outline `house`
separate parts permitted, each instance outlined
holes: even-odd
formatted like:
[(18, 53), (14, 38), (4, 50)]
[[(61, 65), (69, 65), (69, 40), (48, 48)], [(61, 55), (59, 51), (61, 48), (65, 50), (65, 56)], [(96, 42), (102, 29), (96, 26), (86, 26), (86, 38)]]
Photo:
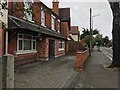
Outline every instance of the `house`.
[(53, 1), (53, 7), (52, 9), (48, 8), (45, 4), (41, 2), (36, 0), (36, 2), (9, 2), (8, 9), (9, 7), (8, 16), (8, 29), (6, 29), (6, 32), (8, 32), (8, 41), (5, 46), (9, 46), (4, 48), (8, 48), (8, 50), (6, 50), (4, 49), (4, 54), (6, 53), (11, 54), (15, 56), (15, 65), (23, 64), (36, 61), (36, 60), (45, 61), (52, 59), (52, 58), (61, 56), (66, 54), (67, 50), (67, 45), (70, 23), (69, 21), (62, 21), (62, 17), (58, 14), (60, 14), (59, 9), (59, 2), (54, 0)]
[(71, 26), (71, 31), (70, 29), (69, 34), (70, 36), (68, 37), (73, 38), (70, 40), (79, 41), (80, 41), (80, 36), (79, 27), (77, 26)]

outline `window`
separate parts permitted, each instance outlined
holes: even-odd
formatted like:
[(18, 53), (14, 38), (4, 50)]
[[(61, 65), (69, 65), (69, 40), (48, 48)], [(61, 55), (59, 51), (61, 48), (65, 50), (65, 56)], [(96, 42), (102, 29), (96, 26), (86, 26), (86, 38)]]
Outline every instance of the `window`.
[(45, 12), (41, 7), (41, 25), (44, 26), (45, 26)]
[(60, 20), (58, 20), (58, 31), (60, 34)]
[(63, 40), (59, 40), (59, 51), (62, 50), (64, 50), (64, 41)]
[(33, 21), (32, 20), (32, 6), (33, 0), (29, 1), (31, 0), (24, 0), (24, 6), (25, 12), (24, 10), (25, 18), (26, 19), (31, 22), (35, 22)]
[(51, 16), (51, 29), (54, 30), (55, 30), (55, 18), (52, 14)]
[(18, 44), (17, 42), (18, 46), (18, 52), (21, 51), (25, 52), (24, 51), (26, 52), (27, 51), (35, 51), (36, 49), (36, 37), (28, 34), (20, 34), (19, 32), (18, 37)]

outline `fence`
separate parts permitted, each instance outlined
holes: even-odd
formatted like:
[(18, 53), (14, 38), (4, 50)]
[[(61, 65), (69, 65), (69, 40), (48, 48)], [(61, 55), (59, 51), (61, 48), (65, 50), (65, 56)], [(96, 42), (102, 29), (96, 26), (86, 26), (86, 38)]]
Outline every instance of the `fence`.
[(68, 41), (68, 54), (72, 53), (76, 53), (76, 51), (81, 49), (83, 46), (80, 42), (76, 41)]

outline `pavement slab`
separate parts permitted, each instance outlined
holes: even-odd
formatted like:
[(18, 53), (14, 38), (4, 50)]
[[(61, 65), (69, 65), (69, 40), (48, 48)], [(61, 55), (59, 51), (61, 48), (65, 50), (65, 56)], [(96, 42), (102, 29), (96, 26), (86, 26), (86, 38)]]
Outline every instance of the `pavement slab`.
[(15, 88), (65, 88), (78, 89), (76, 88), (83, 90), (87, 89), (85, 88), (101, 90), (101, 88), (106, 90), (111, 88), (111, 90), (118, 90), (119, 85), (118, 80), (119, 82), (118, 77), (119, 73), (117, 71), (107, 70), (104, 69), (104, 65), (112, 64), (111, 63), (112, 61), (107, 58), (103, 53), (104, 52), (97, 51), (95, 48), (92, 53), (92, 57), (89, 57), (85, 64), (84, 69), (82, 72), (78, 72), (74, 70), (76, 57), (68, 55), (69, 56), (64, 56), (50, 60), (46, 62), (36, 62), (29, 64), (20, 66), (15, 68)]
[(117, 71), (109, 71), (108, 69), (108, 71), (104, 69), (104, 65), (106, 65), (107, 63), (107, 65), (111, 63), (111, 62), (102, 52), (98, 51), (95, 48), (94, 51), (92, 53), (92, 57), (89, 57), (89, 58), (86, 63), (85, 66), (85, 67), (83, 72), (80, 72), (80, 74), (79, 79), (74, 88), (110, 88), (115, 89), (113, 88), (118, 88), (119, 84), (118, 86), (118, 78), (119, 80), (118, 75), (119, 75)]
[(20, 66), (15, 69), (16, 70), (15, 75), (15, 88), (68, 88), (70, 83), (72, 82), (75, 77), (76, 79), (77, 73), (78, 75), (78, 72), (74, 70), (75, 60), (76, 59), (75, 56), (63, 56), (59, 58), (56, 58), (56, 59), (46, 62), (37, 62), (26, 65)]

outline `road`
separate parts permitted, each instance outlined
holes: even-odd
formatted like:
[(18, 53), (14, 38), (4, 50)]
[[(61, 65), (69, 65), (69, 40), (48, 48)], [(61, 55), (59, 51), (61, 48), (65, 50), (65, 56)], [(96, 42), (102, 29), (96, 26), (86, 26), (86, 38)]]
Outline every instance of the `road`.
[(103, 53), (104, 54), (112, 61), (113, 53), (113, 52), (112, 48), (102, 47), (101, 46), (101, 50)]

